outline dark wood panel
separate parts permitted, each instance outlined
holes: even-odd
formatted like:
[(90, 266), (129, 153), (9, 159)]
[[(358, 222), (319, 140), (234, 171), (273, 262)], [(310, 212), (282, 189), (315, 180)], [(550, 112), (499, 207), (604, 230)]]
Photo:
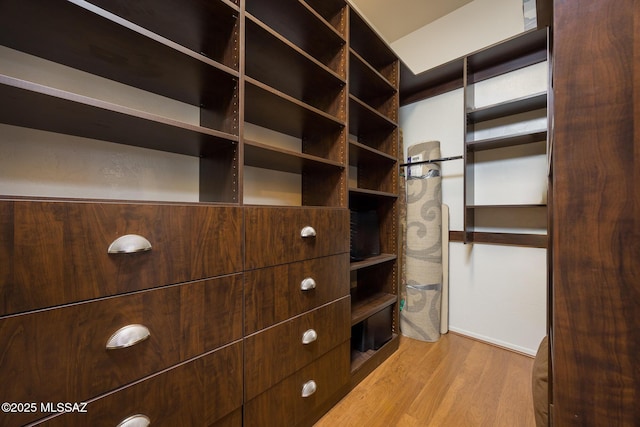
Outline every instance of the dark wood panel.
[[(245, 338), (245, 356), (244, 360), (245, 376), (245, 400), (250, 400), (296, 371), (304, 367), (341, 343), (350, 338), (350, 298), (346, 297), (337, 301)], [(311, 329), (317, 332), (317, 339), (309, 344), (302, 344), (303, 333)]]
[(63, 414), (38, 425), (49, 427), (83, 427), (87, 426), (112, 427), (132, 415), (142, 414), (148, 417), (154, 426), (187, 426), (240, 427), (242, 423), (242, 343), (238, 342), (197, 359), (90, 402), (86, 407), (87, 413), (75, 413)]
[[(249, 334), (318, 307), (333, 300), (349, 295), (349, 254), (344, 254), (321, 258), (245, 272), (245, 334)], [(316, 282), (315, 288), (310, 290), (301, 290), (301, 282), (309, 277)]]
[(552, 247), (553, 264), (551, 341), (553, 398), (552, 423), (559, 426), (637, 425), (640, 418), (640, 371), (638, 367), (640, 311), (640, 222), (640, 190), (638, 177), (640, 144), (636, 124), (640, 102), (637, 96), (640, 85), (640, 8), (637, 1), (602, 0), (585, 7), (578, 1), (556, 1), (554, 6), (554, 111)]
[[(285, 427), (311, 425), (318, 416), (318, 408), (322, 408), (324, 403), (340, 393), (346, 394), (349, 378), (349, 359), (350, 343), (347, 341), (313, 363), (296, 372), (264, 393), (245, 403), (245, 426), (249, 427), (253, 426), (258, 427), (264, 426), (266, 419), (271, 427)], [(305, 398), (301, 396), (302, 385), (313, 379), (317, 385), (317, 391), (312, 395)]]
[[(330, 255), (349, 252), (349, 213), (348, 209), (311, 208), (246, 207), (245, 212), (245, 269), (252, 269)], [(301, 230), (307, 226), (312, 226), (316, 231), (316, 237), (301, 238)]]
[(256, 17), (285, 38), (342, 76), (346, 78), (346, 43), (342, 35), (303, 1), (269, 0), (248, 0), (245, 5), (246, 11)]
[(467, 117), (468, 123), (476, 123), (489, 120), (530, 111), (546, 108), (547, 104), (547, 93), (545, 92), (514, 99), (496, 104), (473, 109), (467, 112)]
[(0, 44), (37, 56), (119, 82), (198, 106), (205, 105), (207, 109), (215, 109), (220, 101), (229, 101), (230, 88), (237, 84), (238, 72), (198, 53), (177, 45), (172, 46), (156, 35), (148, 32), (144, 34), (130, 28), (118, 16), (107, 18), (105, 13), (89, 4), (80, 6), (71, 2), (35, 1), (12, 0), (3, 2), (0, 17)]
[[(0, 347), (2, 351), (0, 377), (11, 386), (0, 389), (0, 400), (14, 402), (77, 402), (84, 401), (238, 339), (242, 337), (242, 275), (221, 278), (137, 293), (0, 319)], [(151, 332), (149, 337), (129, 347), (109, 350), (105, 348), (110, 336), (125, 325), (144, 325)], [(0, 413), (0, 423), (13, 422), (13, 414)], [(33, 420), (38, 414), (25, 415), (20, 421)]]
[(346, 82), (342, 77), (308, 54), (274, 32), (264, 24), (251, 16), (247, 14), (246, 25), (246, 74), (251, 77), (329, 114), (344, 122), (346, 118), (344, 103), (346, 95)]
[(12, 125), (106, 141), (193, 156), (206, 156), (233, 150), (233, 144), (237, 143), (238, 137), (230, 132), (221, 131), (222, 123), (218, 129), (193, 125), (122, 106), (7, 76), (0, 75), (0, 95), (4, 101), (0, 106), (0, 122)]
[(323, 172), (327, 174), (334, 173), (341, 173), (344, 169), (344, 164), (319, 157), (278, 148), (257, 142), (245, 140), (245, 165), (293, 173), (302, 173), (306, 171), (313, 172)]
[(398, 88), (399, 78), (399, 62), (396, 56), (392, 50), (353, 8), (350, 8), (349, 19), (350, 17), (349, 38), (350, 48), (354, 51), (370, 65), (389, 81), (394, 87)]
[(173, 0), (161, 1), (154, 0), (144, 1), (137, 1), (135, 5), (125, 0), (90, 0), (90, 2), (123, 18), (205, 56), (213, 59), (238, 71), (239, 59), (239, 29), (238, 8), (233, 8), (223, 1), (210, 1), (200, 0), (178, 1)]
[[(222, 206), (135, 204), (50, 201), (12, 201), (0, 203), (0, 209), (7, 215), (13, 215), (13, 245), (8, 256), (0, 259), (0, 292), (3, 296), (0, 314), (7, 314), (171, 284), (236, 272), (242, 270), (242, 220), (240, 208)], [(147, 252), (108, 254), (107, 249), (119, 236), (137, 234), (146, 237), (153, 247)]]
[(351, 325), (361, 322), (367, 318), (398, 301), (398, 295), (380, 292), (369, 296), (365, 298), (354, 299), (351, 317)]
[(476, 151), (489, 150), (499, 148), (510, 147), (520, 145), (530, 144), (547, 140), (547, 131), (532, 132), (529, 131), (521, 133), (479, 140), (467, 141), (466, 143), (468, 151)]
[(245, 90), (245, 117), (248, 122), (299, 138), (306, 139), (318, 134), (325, 135), (344, 127), (345, 122), (335, 117), (275, 89), (247, 76)]

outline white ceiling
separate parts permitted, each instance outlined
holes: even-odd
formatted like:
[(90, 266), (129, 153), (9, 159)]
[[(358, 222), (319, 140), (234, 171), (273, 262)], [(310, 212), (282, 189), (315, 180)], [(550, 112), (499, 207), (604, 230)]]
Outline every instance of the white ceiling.
[(351, 0), (350, 3), (360, 12), (389, 44), (406, 35), (471, 2), (473, 0)]

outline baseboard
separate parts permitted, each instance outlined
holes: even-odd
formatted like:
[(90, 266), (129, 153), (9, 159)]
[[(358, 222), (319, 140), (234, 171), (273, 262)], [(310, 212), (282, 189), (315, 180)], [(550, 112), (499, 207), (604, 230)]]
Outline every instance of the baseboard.
[(455, 327), (449, 326), (449, 332), (458, 335), (466, 337), (510, 351), (521, 354), (525, 356), (531, 357), (535, 357), (537, 349), (531, 349), (519, 346), (506, 342), (464, 330)]

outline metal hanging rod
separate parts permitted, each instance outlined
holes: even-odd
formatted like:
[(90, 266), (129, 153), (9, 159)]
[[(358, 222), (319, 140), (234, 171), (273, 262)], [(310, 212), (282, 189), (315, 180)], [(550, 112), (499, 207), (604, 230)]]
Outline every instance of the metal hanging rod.
[(459, 156), (447, 157), (436, 159), (427, 160), (415, 162), (412, 162), (400, 164), (401, 167), (412, 166), (423, 164), (427, 164), (431, 163), (447, 161), (452, 160), (462, 159), (464, 157), (461, 155)]

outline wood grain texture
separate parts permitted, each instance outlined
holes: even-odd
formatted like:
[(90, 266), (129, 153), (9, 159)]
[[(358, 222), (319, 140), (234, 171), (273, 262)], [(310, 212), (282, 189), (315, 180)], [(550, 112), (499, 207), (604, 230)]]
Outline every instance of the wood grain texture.
[[(247, 335), (318, 307), (331, 301), (349, 295), (349, 254), (336, 255), (245, 272), (245, 334)], [(316, 281), (316, 288), (308, 291), (301, 291), (301, 282), (308, 277)]]
[[(324, 354), (350, 338), (350, 298), (346, 297), (338, 301), (292, 319), (288, 321), (245, 338), (245, 399), (250, 400), (286, 377), (314, 361)], [(306, 345), (301, 342), (304, 333), (310, 329), (316, 330), (317, 340)]]
[(460, 426), (465, 427), (487, 426), (496, 427), (534, 427), (534, 421), (531, 391), (531, 378), (532, 358), (518, 354), (464, 337), (450, 333), (445, 335), (436, 343), (428, 343), (400, 336), (400, 348), (358, 385), (340, 402), (316, 423), (314, 427), (355, 426), (390, 427)]
[[(222, 278), (153, 290), (0, 319), (0, 378), (12, 387), (0, 387), (0, 402), (75, 402), (84, 401), (238, 339), (242, 337), (242, 274)], [(112, 350), (104, 349), (109, 337), (120, 328), (131, 324), (141, 324), (147, 327), (151, 334), (146, 340), (127, 348)], [(9, 414), (2, 412), (0, 416), (0, 424), (5, 425), (33, 420), (39, 414)]]
[[(347, 386), (349, 379), (349, 359), (350, 343), (347, 341), (307, 366), (291, 375), (267, 391), (245, 403), (245, 413), (244, 426), (249, 427), (261, 427), (265, 426), (274, 427), (286, 427), (311, 425), (313, 420), (318, 417), (317, 411), (324, 407), (325, 402), (332, 399)], [(317, 391), (312, 395), (306, 398), (301, 397), (302, 386), (309, 380), (314, 380), (317, 384)]]
[(87, 406), (87, 413), (72, 413), (60, 415), (37, 425), (49, 427), (83, 427), (87, 426), (106, 427), (116, 426), (119, 422), (134, 414), (143, 414), (149, 417), (153, 426), (187, 426), (240, 427), (242, 423), (242, 371), (241, 364), (242, 344), (238, 342), (194, 360), (92, 401)]
[[(245, 212), (245, 269), (252, 269), (341, 253), (347, 253), (349, 249), (349, 211), (345, 209), (256, 207), (246, 207)], [(316, 237), (302, 238), (299, 233), (306, 226), (312, 226), (316, 231)]]
[[(2, 227), (8, 229), (7, 237), (13, 238), (7, 248), (3, 242), (1, 251), (9, 253), (0, 259), (0, 315), (9, 314), (165, 285), (200, 279), (236, 272), (242, 270), (242, 218), (240, 208), (190, 205), (175, 205), (33, 201), (9, 201), (0, 203), (2, 214)], [(152, 245), (151, 251), (129, 254), (108, 254), (107, 249), (114, 240), (125, 234), (139, 234), (148, 239)]]
[(640, 191), (638, 176), (640, 143), (636, 123), (640, 101), (637, 96), (639, 83), (640, 3), (636, 0), (604, 0), (587, 4), (574, 0), (555, 1), (554, 14), (554, 49), (555, 127), (553, 157), (553, 180), (552, 245), (553, 259), (551, 351), (553, 359), (553, 422), (559, 426), (637, 425), (640, 418), (640, 367), (637, 362), (640, 351), (640, 243), (639, 205)]

